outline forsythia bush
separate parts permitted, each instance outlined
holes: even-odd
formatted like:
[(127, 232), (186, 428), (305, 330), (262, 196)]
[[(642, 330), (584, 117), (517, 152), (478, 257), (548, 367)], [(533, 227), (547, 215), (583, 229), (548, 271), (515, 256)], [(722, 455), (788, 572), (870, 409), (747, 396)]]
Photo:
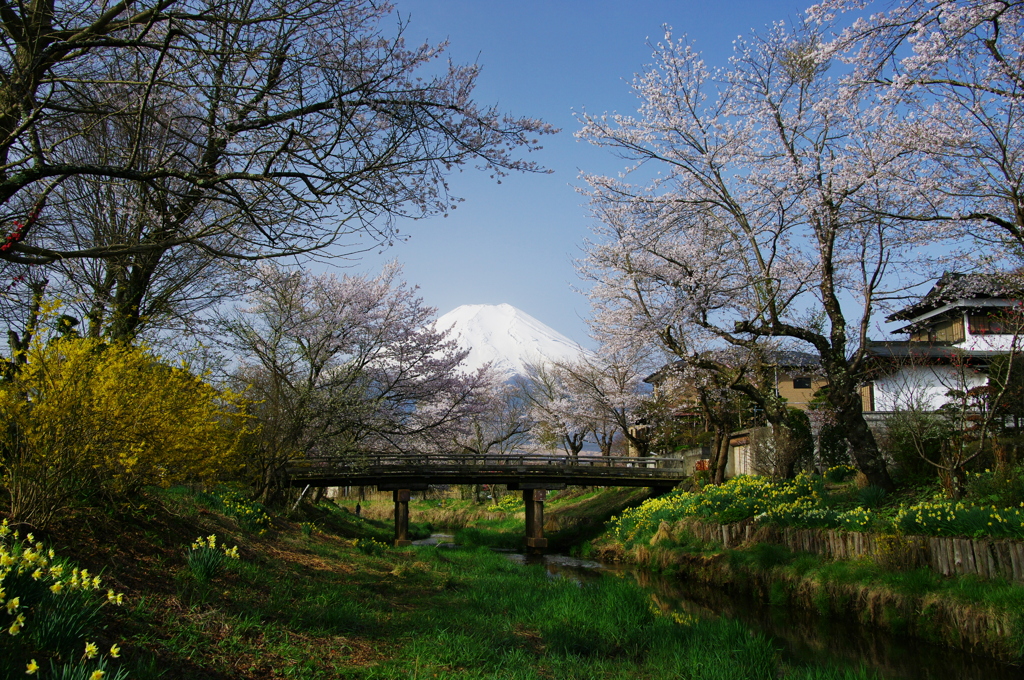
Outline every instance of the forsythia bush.
[(524, 500), (520, 494), (514, 493), (509, 493), (502, 497), (499, 502), (489, 507), (488, 510), (494, 512), (502, 512), (511, 513), (523, 511), (525, 506)]
[(124, 345), (107, 345), (95, 339), (66, 338), (32, 344), (17, 372), (0, 386), (0, 459), (2, 483), (10, 495), (12, 516), (42, 527), (73, 499), (100, 490), (112, 495), (126, 493), (144, 484), (169, 485), (182, 482), (212, 480), (234, 465), (244, 424), (244, 399), (238, 394), (217, 389), (183, 369), (170, 366), (143, 348)]

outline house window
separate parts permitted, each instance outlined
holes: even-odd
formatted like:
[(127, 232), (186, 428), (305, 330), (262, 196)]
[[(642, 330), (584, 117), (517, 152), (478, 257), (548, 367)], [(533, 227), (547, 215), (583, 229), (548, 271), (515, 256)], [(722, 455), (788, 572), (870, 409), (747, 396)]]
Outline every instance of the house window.
[(969, 329), (972, 335), (1007, 334), (1010, 332), (1007, 328), (1006, 320), (1001, 316), (995, 316), (994, 315), (969, 315), (968, 320)]
[(956, 344), (965, 341), (963, 318), (958, 316), (941, 320), (927, 327), (919, 329), (911, 334), (911, 341), (920, 342), (930, 342)]
[(812, 385), (811, 377), (797, 377), (793, 379), (793, 389), (811, 389)]

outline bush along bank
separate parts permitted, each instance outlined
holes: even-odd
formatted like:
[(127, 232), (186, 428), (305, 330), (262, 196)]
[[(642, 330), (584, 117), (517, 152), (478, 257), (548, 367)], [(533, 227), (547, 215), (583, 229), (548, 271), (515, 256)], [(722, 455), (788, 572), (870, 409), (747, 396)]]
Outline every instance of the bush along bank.
[[(787, 482), (745, 477), (695, 492), (676, 491), (626, 511), (606, 524), (606, 533), (583, 550), (604, 560), (631, 562), (663, 572), (674, 573), (719, 587), (745, 591), (771, 604), (812, 609), (826, 615), (855, 615), (861, 623), (1013, 662), (1024, 659), (1024, 585), (1011, 581), (1023, 566), (1020, 541), (990, 538), (1015, 535), (1020, 522), (1015, 510), (946, 503), (932, 499), (870, 509), (853, 505), (865, 492), (854, 487), (829, 484), (824, 479), (802, 476)], [(904, 528), (929, 531), (931, 535), (906, 535)], [(958, 528), (977, 538), (954, 537)], [(983, 536), (978, 525), (995, 528)]]

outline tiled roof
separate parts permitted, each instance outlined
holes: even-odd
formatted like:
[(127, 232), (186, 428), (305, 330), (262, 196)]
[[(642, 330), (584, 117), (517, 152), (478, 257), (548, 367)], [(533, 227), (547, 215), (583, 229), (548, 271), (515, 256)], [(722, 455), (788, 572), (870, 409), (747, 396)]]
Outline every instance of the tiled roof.
[[(820, 358), (815, 354), (792, 350), (773, 350), (765, 353), (764, 359), (766, 364), (784, 369), (796, 368), (811, 369), (820, 367)], [(687, 363), (685, 359), (679, 359), (664, 366), (643, 380), (647, 383), (657, 384), (663, 381), (673, 372), (682, 373)], [(742, 364), (744, 358), (739, 348), (724, 351), (722, 356), (715, 358), (721, 361), (724, 356), (727, 361), (731, 359), (732, 363)]]
[(908, 320), (913, 319), (935, 309), (958, 301), (991, 298), (1022, 298), (1021, 292), (1020, 279), (1012, 280), (1008, 274), (968, 274), (948, 272), (943, 274), (930, 291), (917, 302), (887, 317), (887, 321)]
[(948, 360), (954, 357), (962, 357), (972, 359), (989, 359), (1006, 354), (1006, 351), (986, 350), (966, 350), (950, 346), (913, 341), (869, 341), (867, 348), (868, 356), (879, 359), (904, 360), (914, 359), (929, 360)]

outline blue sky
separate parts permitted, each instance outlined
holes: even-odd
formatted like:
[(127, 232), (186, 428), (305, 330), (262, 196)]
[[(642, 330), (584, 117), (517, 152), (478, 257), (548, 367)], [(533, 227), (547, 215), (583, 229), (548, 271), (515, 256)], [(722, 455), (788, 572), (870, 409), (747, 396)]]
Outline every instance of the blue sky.
[(396, 11), (410, 22), (406, 35), (410, 43), (450, 41), (448, 53), (456, 63), (477, 62), (483, 66), (476, 93), (477, 100), (515, 114), (541, 118), (563, 131), (544, 139), (544, 150), (529, 156), (552, 170), (552, 174), (505, 177), (499, 185), (482, 173), (467, 171), (451, 177), (451, 192), (466, 199), (448, 218), (438, 217), (401, 225), (401, 230), (412, 237), (381, 254), (364, 255), (354, 268), (358, 271), (375, 272), (385, 260), (396, 259), (404, 264), (406, 280), (419, 286), (424, 300), (442, 314), (462, 304), (512, 304), (579, 343), (591, 346), (585, 321), (590, 312), (588, 298), (573, 289), (581, 287), (573, 265), (591, 228), (583, 197), (576, 192), (579, 170), (612, 174), (622, 169), (624, 163), (607, 152), (576, 141), (574, 111), (633, 113), (637, 104), (628, 84), (651, 58), (650, 42), (661, 39), (665, 23), (679, 36), (687, 34), (710, 66), (725, 65), (736, 37), (780, 19), (789, 23), (801, 16), (809, 1), (755, 0), (617, 2), (449, 0), (396, 0)]

